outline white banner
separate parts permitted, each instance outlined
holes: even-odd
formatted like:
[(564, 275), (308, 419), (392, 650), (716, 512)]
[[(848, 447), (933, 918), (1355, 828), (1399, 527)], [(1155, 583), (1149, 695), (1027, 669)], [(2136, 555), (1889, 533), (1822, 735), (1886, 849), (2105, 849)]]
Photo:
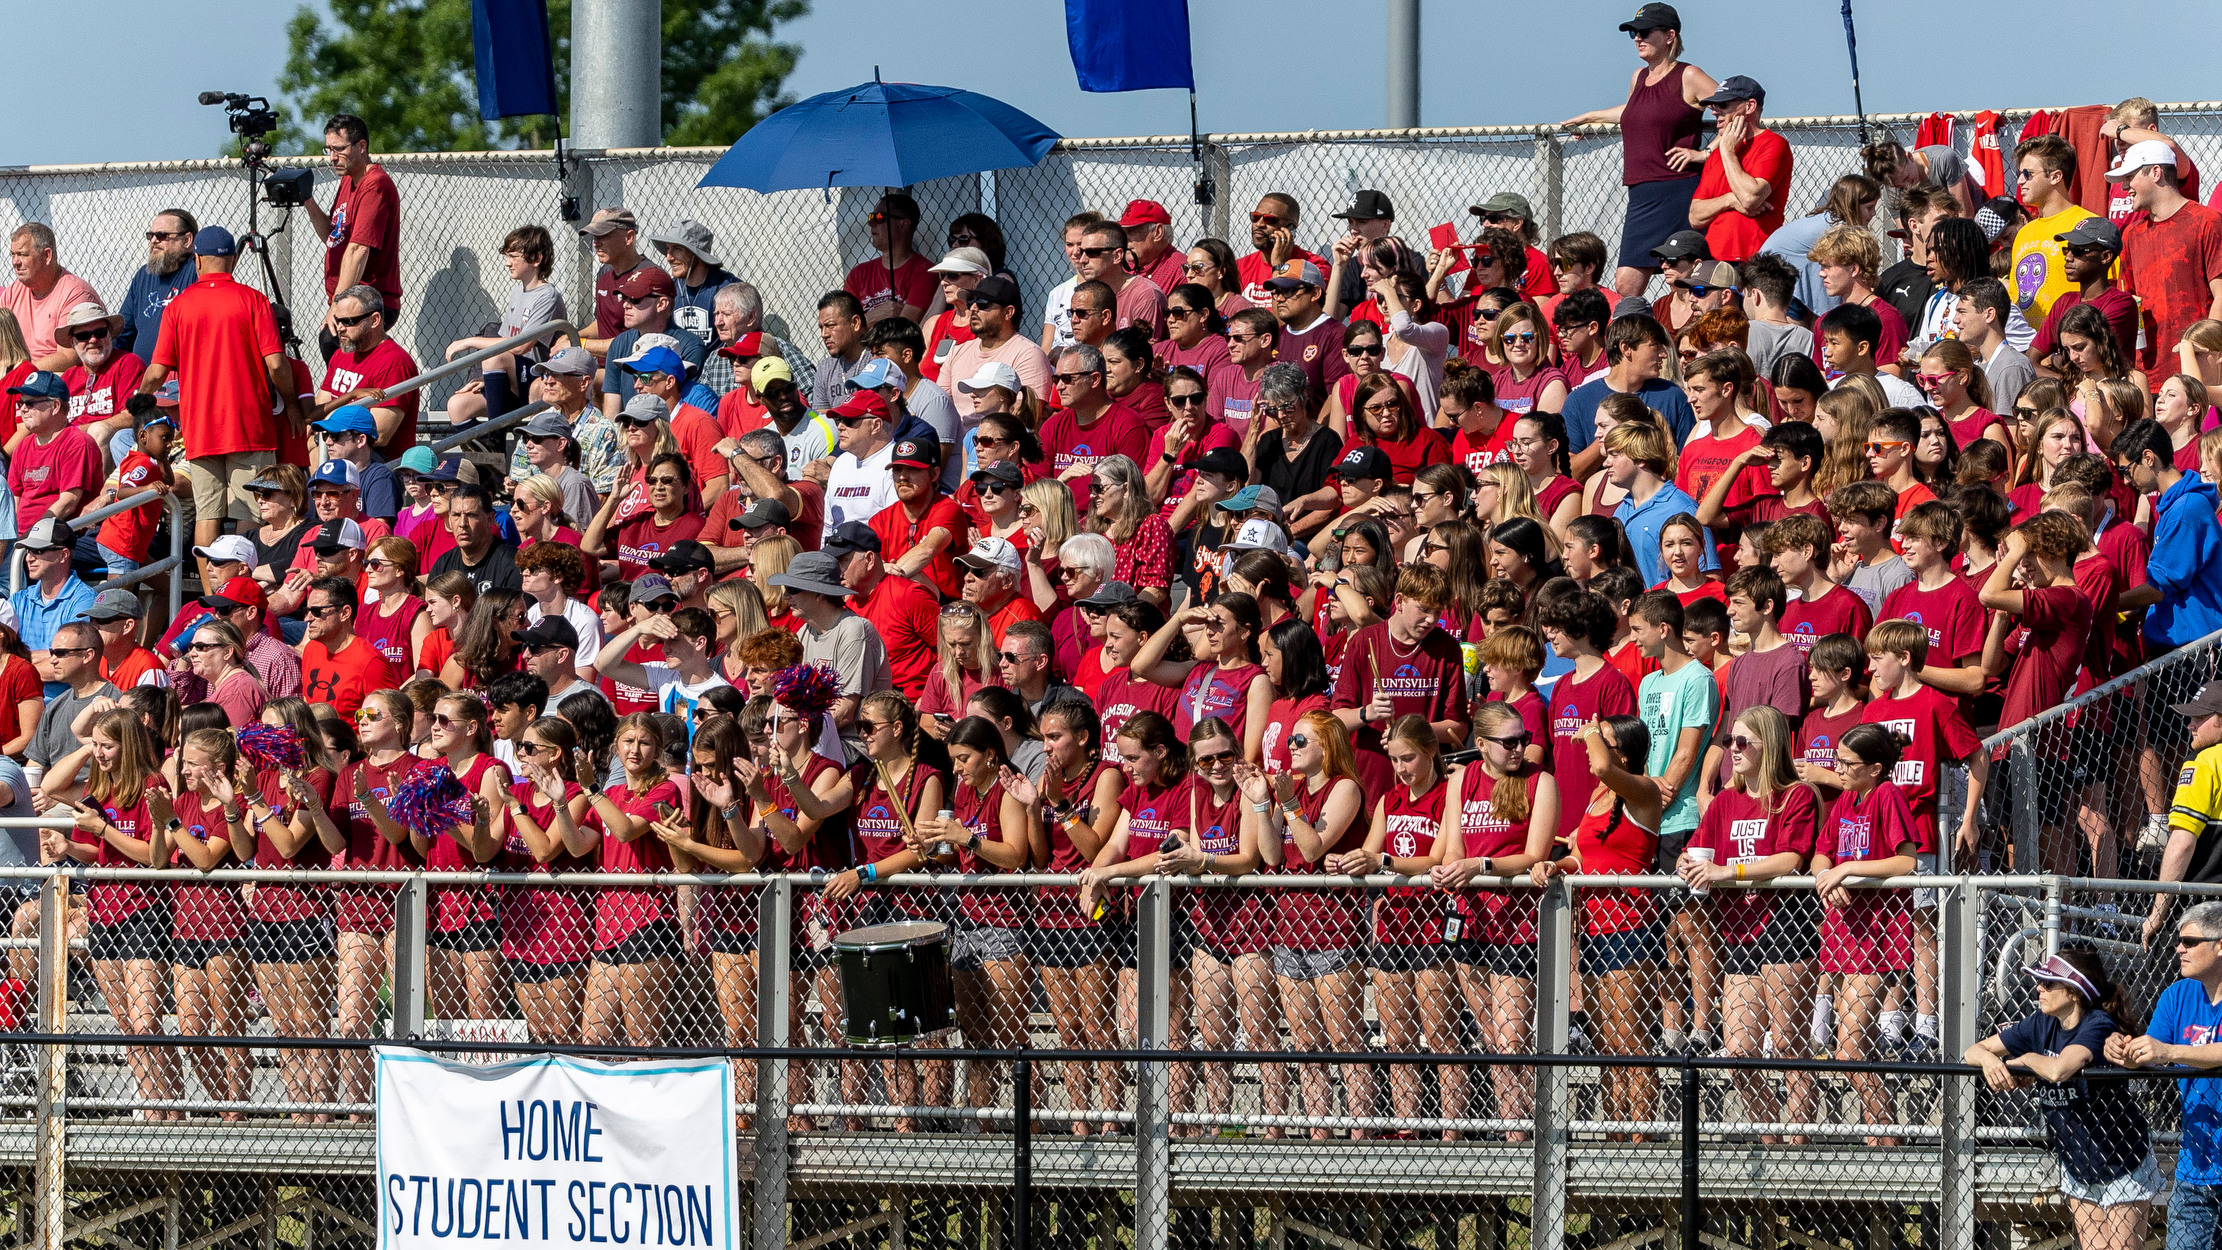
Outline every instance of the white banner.
[(380, 1048), (375, 1052), (380, 1250), (431, 1250), (465, 1240), (515, 1242), (571, 1247), (696, 1247), (735, 1250), (748, 1240), (739, 1222), (731, 1067), (720, 1060), (613, 1064), (553, 1056), (524, 1057), (489, 1065), (461, 1064), (409, 1048)]

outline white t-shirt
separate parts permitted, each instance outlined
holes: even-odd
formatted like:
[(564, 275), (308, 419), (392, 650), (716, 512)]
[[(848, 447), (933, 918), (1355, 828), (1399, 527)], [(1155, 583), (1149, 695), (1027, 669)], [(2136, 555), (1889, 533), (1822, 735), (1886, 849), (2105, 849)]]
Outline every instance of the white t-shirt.
[(1053, 346), (1059, 348), (1071, 346), (1078, 342), (1071, 333), (1070, 301), (1080, 281), (1076, 274), (1053, 288), (1044, 307), (1043, 324), (1052, 328), (1054, 332)]
[(853, 520), (867, 523), (880, 511), (897, 500), (890, 468), (893, 446), (891, 442), (860, 462), (852, 453), (844, 452), (835, 458), (826, 484), (823, 534), (829, 538), (838, 524)]
[[(593, 665), (604, 640), (599, 614), (579, 599), (567, 599), (563, 613), (564, 619), (573, 626), (579, 641), (575, 653), (576, 666), (588, 667)], [(545, 614), (537, 602), (528, 605), (528, 625), (537, 625)]]
[[(1928, 403), (1919, 390), (1911, 384), (1890, 374), (1878, 372), (1873, 377), (1894, 407), (1916, 408)], [(1844, 379), (1840, 376), (1830, 389), (1835, 389)]]
[(659, 711), (678, 716), (688, 722), (690, 741), (694, 723), (693, 712), (701, 697), (713, 689), (730, 686), (729, 682), (714, 670), (703, 682), (691, 685), (682, 681), (676, 669), (666, 665), (644, 664), (642, 668), (647, 685), (656, 691)]

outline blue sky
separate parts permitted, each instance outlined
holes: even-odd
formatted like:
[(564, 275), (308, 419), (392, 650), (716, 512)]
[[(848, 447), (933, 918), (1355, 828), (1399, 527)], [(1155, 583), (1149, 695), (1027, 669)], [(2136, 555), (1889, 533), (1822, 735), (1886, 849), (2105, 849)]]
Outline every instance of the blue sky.
[[(2212, 48), (2222, 37), (2222, 7), (2155, 0), (2110, 0), (2103, 26), (2128, 36), (2108, 43), (2090, 37), (2093, 6), (2064, 0), (2022, 0), (2013, 13), (1967, 27), (1997, 33), (2002, 45), (1988, 52), (1940, 29), (1935, 0), (1858, 0), (1865, 101), (1870, 111), (1980, 110), (2111, 102), (2134, 93), (2174, 102), (2211, 95), (2211, 74), (2201, 57), (2153, 55), (2155, 47)], [(15, 67), (13, 124), (0, 143), (0, 165), (212, 156), (225, 137), (220, 110), (193, 105), (196, 92), (217, 89), (271, 93), (285, 53), (284, 26), (299, 0), (226, 0), (219, 21), (201, 21), (171, 0), (104, 0), (101, 23), (126, 37), (104, 41), (92, 79), (81, 56), (24, 57)], [(813, 0), (813, 13), (779, 32), (806, 50), (790, 86), (798, 96), (869, 80), (876, 63), (886, 78), (964, 86), (1004, 98), (1062, 133), (1079, 136), (1187, 133), (1187, 95), (1169, 90), (1094, 97), (1076, 89), (1058, 0)], [(1384, 123), (1382, 0), (1199, 0), (1191, 6), (1201, 125), (1220, 132), (1374, 127)], [(1556, 0), (1524, 6), (1471, 0), (1424, 0), (1421, 123), (1431, 126), (1546, 122), (1621, 101), (1633, 59), (1628, 39), (1614, 29), (1635, 7), (1633, 0)], [(1851, 93), (1837, 0), (1689, 0), (1681, 5), (1692, 61), (1718, 76), (1747, 72), (1768, 87), (1771, 114), (1850, 113)]]

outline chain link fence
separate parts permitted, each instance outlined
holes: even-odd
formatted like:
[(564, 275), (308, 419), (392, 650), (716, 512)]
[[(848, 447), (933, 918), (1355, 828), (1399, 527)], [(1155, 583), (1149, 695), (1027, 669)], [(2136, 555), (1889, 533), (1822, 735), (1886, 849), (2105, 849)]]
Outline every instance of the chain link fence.
[[(1051, 288), (1070, 275), (1061, 244), (1064, 219), (1085, 208), (1116, 215), (1131, 198), (1155, 199), (1170, 209), (1175, 240), (1222, 237), (1249, 252), (1245, 213), (1268, 191), (1292, 194), (1303, 208), (1299, 242), (1324, 255), (1338, 229), (1330, 217), (1361, 187), (1385, 189), (1399, 207), (1399, 234), (1423, 247), (1428, 226), (1451, 221), (1468, 237), (1476, 224), (1466, 209), (1498, 191), (1517, 190), (1533, 202), (1543, 238), (1578, 230), (1595, 231), (1615, 252), (1626, 204), (1615, 129), (1535, 126), (1206, 136), (1066, 140), (1039, 166), (943, 180), (912, 187), (925, 213), (917, 236), (926, 254), (939, 255), (951, 219), (975, 210), (995, 217), (1007, 239), (1007, 265), (1020, 282), (1027, 317), (1037, 317)], [(401, 192), (403, 300), (394, 333), (421, 365), (438, 360), (449, 343), (499, 319), (511, 287), (497, 250), (513, 227), (537, 222), (564, 240), (554, 277), (577, 323), (590, 307), (594, 257), (557, 208), (564, 195), (576, 196), (582, 215), (622, 203), (651, 231), (691, 217), (711, 228), (726, 267), (759, 287), (772, 331), (814, 353), (815, 303), (852, 265), (872, 258), (866, 221), (878, 188), (762, 193), (695, 185), (723, 150), (704, 148), (589, 152), (559, 162), (551, 152), (380, 155)], [(0, 169), (0, 229), (42, 220), (58, 233), (60, 260), (114, 303), (145, 258), (139, 235), (161, 208), (183, 207), (203, 222), (244, 230), (250, 189), (243, 170), (231, 161), (186, 162)], [(1818, 205), (1837, 176), (1859, 169), (1857, 119), (1822, 117), (1770, 121), (1792, 144), (1796, 160), (1787, 208), (1794, 218)], [(298, 212), (282, 217), (261, 209), (279, 294), (310, 329), (324, 309), (324, 248)], [(2163, 104), (2164, 123), (2203, 168), (2222, 171), (2222, 104)], [(1916, 116), (1894, 115), (1869, 119), (1910, 144)], [(268, 291), (258, 262), (242, 260), (241, 276)], [(2000, 131), (2014, 136), (2029, 110), (2007, 111)], [(334, 177), (319, 165), (319, 199), (328, 202)], [(1970, 121), (1954, 129), (1962, 151), (1974, 142)], [(428, 407), (442, 408), (450, 383), (435, 387)], [(1210, 183), (1209, 203), (1199, 203), (1199, 181)]]

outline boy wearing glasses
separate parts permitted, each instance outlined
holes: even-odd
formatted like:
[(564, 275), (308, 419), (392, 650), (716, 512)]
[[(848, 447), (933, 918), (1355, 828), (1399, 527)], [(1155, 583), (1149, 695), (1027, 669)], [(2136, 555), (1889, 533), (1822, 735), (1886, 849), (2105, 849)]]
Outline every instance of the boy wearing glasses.
[(2099, 216), (2077, 203), (2069, 192), (2079, 159), (2073, 145), (2057, 134), (2045, 134), (2026, 140), (2015, 148), (2015, 176), (2020, 198), (2032, 218), (2018, 229), (2012, 245), (2015, 302), (2029, 323), (2042, 324), (2075, 283), (2064, 270), (2064, 241), (2083, 221)]
[(1920, 418), (1912, 412), (1894, 409), (1881, 414), (1873, 423), (1863, 451), (1871, 471), (1871, 478), (1888, 486), (1897, 494), (1892, 522), (1891, 543), (1893, 550), (1902, 551), (1899, 529), (1906, 515), (1915, 507), (1935, 500), (1935, 494), (1914, 474), (1914, 453), (1920, 434)]

